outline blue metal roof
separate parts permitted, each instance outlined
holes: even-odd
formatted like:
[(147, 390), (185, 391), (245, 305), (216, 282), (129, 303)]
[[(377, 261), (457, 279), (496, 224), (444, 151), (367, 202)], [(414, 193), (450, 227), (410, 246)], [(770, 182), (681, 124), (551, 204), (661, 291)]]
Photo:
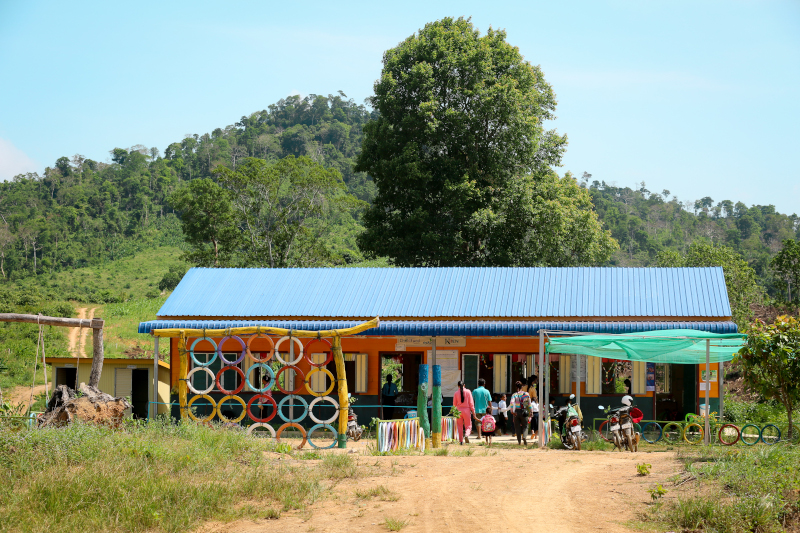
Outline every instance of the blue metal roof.
[[(728, 321), (706, 322), (667, 322), (653, 321), (631, 322), (563, 322), (539, 321), (532, 322), (522, 321), (381, 321), (379, 327), (357, 334), (361, 336), (395, 336), (399, 335), (420, 336), (537, 336), (540, 329), (553, 330), (604, 333), (630, 333), (674, 329), (692, 329), (715, 333), (737, 333), (737, 325)], [(269, 321), (213, 320), (155, 320), (140, 323), (138, 333), (149, 333), (156, 329), (222, 329), (240, 327), (272, 327), (314, 331), (349, 328), (359, 324), (359, 321)]]
[(730, 317), (731, 313), (722, 268), (582, 268), (327, 268), (305, 269), (225, 269), (191, 268), (158, 313), (159, 317), (246, 318), (365, 318), (369, 317), (438, 318), (536, 318), (629, 317)]

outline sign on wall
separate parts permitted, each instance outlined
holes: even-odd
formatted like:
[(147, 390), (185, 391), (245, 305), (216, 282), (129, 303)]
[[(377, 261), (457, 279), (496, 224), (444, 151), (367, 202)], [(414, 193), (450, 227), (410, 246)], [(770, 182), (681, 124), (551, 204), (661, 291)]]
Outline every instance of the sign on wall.
[[(442, 396), (448, 398), (452, 397), (457, 389), (457, 383), (461, 378), (461, 372), (458, 365), (459, 354), (459, 350), (441, 350), (437, 349), (436, 356), (436, 364), (441, 366), (442, 384)], [(427, 360), (429, 363), (429, 384), (432, 384), (432, 350), (427, 350)]]
[[(396, 336), (396, 344), (398, 345), (421, 347), (432, 347), (434, 337), (414, 336)], [(466, 336), (446, 336), (444, 337), (436, 337), (436, 344), (437, 348), (458, 347), (466, 347)]]

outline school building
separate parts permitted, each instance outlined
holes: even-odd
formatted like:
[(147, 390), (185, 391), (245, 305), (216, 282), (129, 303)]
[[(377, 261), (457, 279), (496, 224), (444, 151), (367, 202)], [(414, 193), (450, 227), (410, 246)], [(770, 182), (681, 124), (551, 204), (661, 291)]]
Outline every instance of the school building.
[[(442, 366), (444, 405), (449, 405), (459, 378), (472, 390), (482, 377), (493, 394), (512, 392), (514, 382), (537, 372), (540, 329), (552, 336), (562, 332), (629, 333), (673, 329), (691, 329), (714, 333), (735, 333), (722, 268), (381, 268), (235, 269), (192, 268), (158, 312), (156, 319), (139, 324), (139, 333), (149, 333), (156, 329), (220, 329), (251, 326), (274, 327), (314, 331), (351, 327), (377, 316), (381, 318), (379, 327), (342, 339), (348, 390), (358, 397), (356, 411), (362, 424), (381, 414), (381, 379), (389, 370), (400, 376), (398, 406), (415, 406), (419, 364), (438, 364)], [(639, 363), (564, 354), (548, 354), (550, 397), (558, 402), (580, 388), (582, 410), (590, 421), (598, 405), (619, 405), (620, 398), (630, 391), (647, 419), (676, 420), (691, 412), (697, 413), (705, 395), (701, 365)], [(307, 354), (280, 378), (284, 391), (301, 391), (305, 374), (329, 359), (330, 347), (324, 341), (303, 339)], [(249, 372), (253, 359), (242, 356), (235, 371), (226, 371), (220, 381), (227, 390), (242, 386), (239, 395), (246, 403), (255, 393), (252, 384), (260, 379)], [(187, 348), (192, 347), (191, 371), (196, 362), (210, 360), (215, 349), (208, 340), (187, 339)], [(179, 338), (170, 340), (172, 401), (177, 401)], [(711, 411), (719, 409), (719, 365), (711, 365)], [(277, 340), (258, 337), (246, 340), (253, 354), (268, 353)], [(236, 361), (243, 345), (235, 339), (227, 339), (220, 350), (228, 361)], [(211, 373), (195, 373), (196, 389), (205, 389), (210, 375), (221, 371), (219, 357), (209, 367)], [(309, 385), (316, 391), (326, 391), (332, 384), (324, 373), (316, 371)], [(234, 415), (243, 408), (234, 402), (229, 407)], [(324, 366), (335, 376), (335, 364), (331, 362)], [(290, 341), (280, 346), (280, 352), (288, 352)], [(403, 407), (395, 408), (395, 417), (402, 414)], [(277, 401), (284, 393), (273, 391)]]

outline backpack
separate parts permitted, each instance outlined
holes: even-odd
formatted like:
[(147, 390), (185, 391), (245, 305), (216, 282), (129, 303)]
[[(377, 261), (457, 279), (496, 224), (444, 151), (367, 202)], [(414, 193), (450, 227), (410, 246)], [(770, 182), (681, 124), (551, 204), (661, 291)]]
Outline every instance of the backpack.
[(526, 417), (531, 417), (531, 405), (530, 398), (529, 394), (515, 393), (520, 395), (516, 397), (519, 405), (516, 411), (517, 413), (521, 413), (521, 416)]
[(487, 414), (482, 418), (481, 423), (481, 428), (482, 432), (493, 432), (495, 429), (495, 420), (491, 415)]

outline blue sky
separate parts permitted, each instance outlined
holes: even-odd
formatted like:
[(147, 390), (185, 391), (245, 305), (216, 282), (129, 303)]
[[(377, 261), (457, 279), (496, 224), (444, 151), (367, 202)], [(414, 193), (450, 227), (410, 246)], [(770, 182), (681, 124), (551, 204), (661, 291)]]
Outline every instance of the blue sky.
[(644, 180), (651, 191), (667, 189), (684, 201), (708, 196), (754, 204), (773, 204), (782, 212), (800, 214), (800, 1), (655, 2), (409, 2), (397, 3), (267, 2), (49, 2), (0, 0), (0, 180), (25, 171), (41, 171), (59, 157), (77, 154), (105, 162), (111, 149), (139, 144), (163, 148), (190, 133), (203, 133), (225, 126), (288, 95), (343, 91), (360, 103), (369, 96), (380, 71), (382, 53), (430, 21), (447, 16), (471, 16), (478, 29), (503, 28), (529, 62), (541, 65), (560, 102), (552, 127), (568, 134), (570, 142), (562, 171), (590, 172), (594, 179), (629, 187)]

